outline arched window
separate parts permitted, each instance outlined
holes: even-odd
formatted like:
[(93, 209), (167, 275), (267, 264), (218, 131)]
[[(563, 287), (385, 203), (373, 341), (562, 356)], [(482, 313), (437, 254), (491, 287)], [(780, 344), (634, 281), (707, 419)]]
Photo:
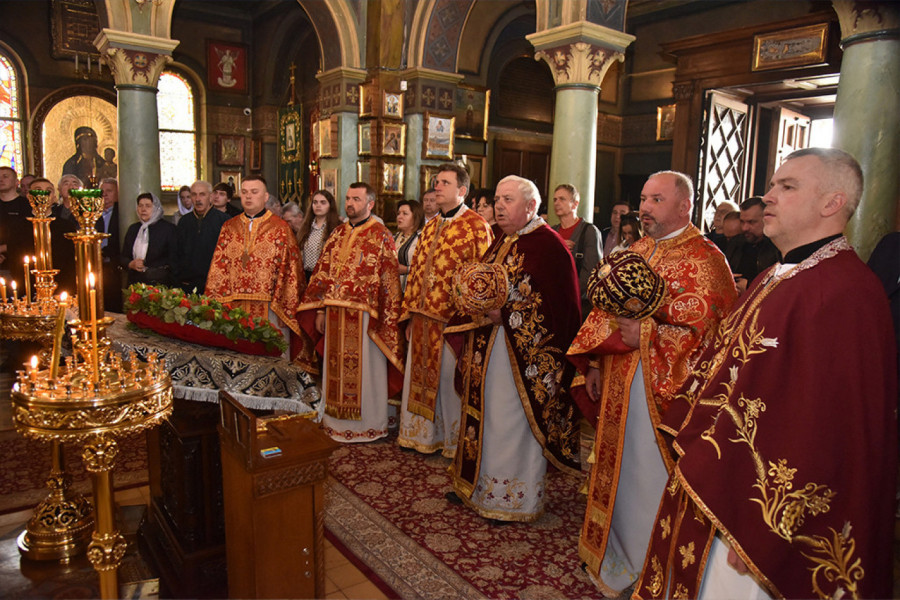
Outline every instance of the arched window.
[(24, 145), (23, 132), (23, 120), (21, 116), (20, 103), (19, 82), (17, 73), (11, 60), (0, 52), (0, 166), (9, 166), (16, 170), (20, 176), (24, 174), (24, 162), (23, 149)]
[(197, 163), (197, 136), (195, 102), (195, 96), (191, 85), (185, 77), (173, 71), (165, 71), (159, 78), (157, 99), (160, 153), (161, 186), (164, 191), (176, 191), (183, 185), (189, 185), (198, 178)]

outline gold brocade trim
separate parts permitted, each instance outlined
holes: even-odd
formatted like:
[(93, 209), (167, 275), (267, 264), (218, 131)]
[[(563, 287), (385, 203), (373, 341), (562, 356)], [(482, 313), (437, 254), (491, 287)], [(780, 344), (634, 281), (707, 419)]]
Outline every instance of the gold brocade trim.
[(329, 308), (326, 312), (326, 322), (327, 352), (324, 358), (328, 366), (325, 387), (325, 413), (335, 419), (361, 421), (362, 373), (361, 369), (362, 353), (362, 313), (340, 308)]
[(263, 216), (255, 218), (251, 220), (245, 213), (241, 213), (239, 217), (241, 220), (243, 228), (250, 233), (245, 238), (243, 250), (244, 257), (252, 254), (255, 245), (256, 239), (263, 224), (273, 216), (271, 212), (267, 211)]

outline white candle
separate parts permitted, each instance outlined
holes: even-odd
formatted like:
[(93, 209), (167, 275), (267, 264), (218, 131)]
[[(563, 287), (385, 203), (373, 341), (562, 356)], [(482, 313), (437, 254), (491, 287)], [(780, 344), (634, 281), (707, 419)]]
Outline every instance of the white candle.
[(98, 342), (97, 319), (96, 293), (95, 286), (95, 279), (93, 273), (89, 272), (89, 283), (90, 287), (89, 294), (91, 322), (92, 346), (92, 353), (93, 373), (92, 380), (95, 384), (99, 382), (99, 355)]
[(30, 270), (29, 266), (30, 262), (30, 257), (25, 255), (24, 260), (24, 272), (25, 274), (24, 289), (26, 306), (30, 306)]

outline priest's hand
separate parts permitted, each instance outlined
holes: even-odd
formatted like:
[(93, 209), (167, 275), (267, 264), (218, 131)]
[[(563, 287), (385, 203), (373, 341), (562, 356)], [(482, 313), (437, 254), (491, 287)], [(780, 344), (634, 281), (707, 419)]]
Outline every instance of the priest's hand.
[(325, 313), (321, 312), (316, 314), (315, 321), (315, 328), (317, 332), (323, 335), (325, 334)]
[(619, 327), (623, 342), (627, 345), (633, 348), (638, 348), (640, 345), (640, 321), (623, 317), (616, 317), (616, 321)]
[(590, 400), (596, 403), (600, 398), (600, 390), (601, 378), (599, 369), (590, 366), (585, 376), (585, 388)]
[(747, 574), (749, 570), (746, 564), (738, 554), (731, 548), (729, 548), (727, 559), (728, 564), (737, 571), (740, 575)]
[(502, 315), (500, 309), (496, 309), (487, 312), (486, 315), (495, 325), (500, 325), (502, 322)]

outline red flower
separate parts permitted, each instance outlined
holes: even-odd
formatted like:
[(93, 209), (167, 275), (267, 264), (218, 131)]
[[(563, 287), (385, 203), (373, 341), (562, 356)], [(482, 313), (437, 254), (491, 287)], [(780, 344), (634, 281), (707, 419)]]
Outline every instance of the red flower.
[(149, 300), (153, 302), (158, 302), (160, 299), (160, 295), (157, 293), (151, 293), (149, 296)]
[(141, 298), (141, 295), (135, 292), (131, 292), (133, 293), (130, 295), (128, 300), (130, 304), (134, 304), (138, 302)]
[(182, 298), (182, 299), (179, 306), (184, 307), (190, 308), (192, 306), (191, 305), (190, 301), (186, 298)]

